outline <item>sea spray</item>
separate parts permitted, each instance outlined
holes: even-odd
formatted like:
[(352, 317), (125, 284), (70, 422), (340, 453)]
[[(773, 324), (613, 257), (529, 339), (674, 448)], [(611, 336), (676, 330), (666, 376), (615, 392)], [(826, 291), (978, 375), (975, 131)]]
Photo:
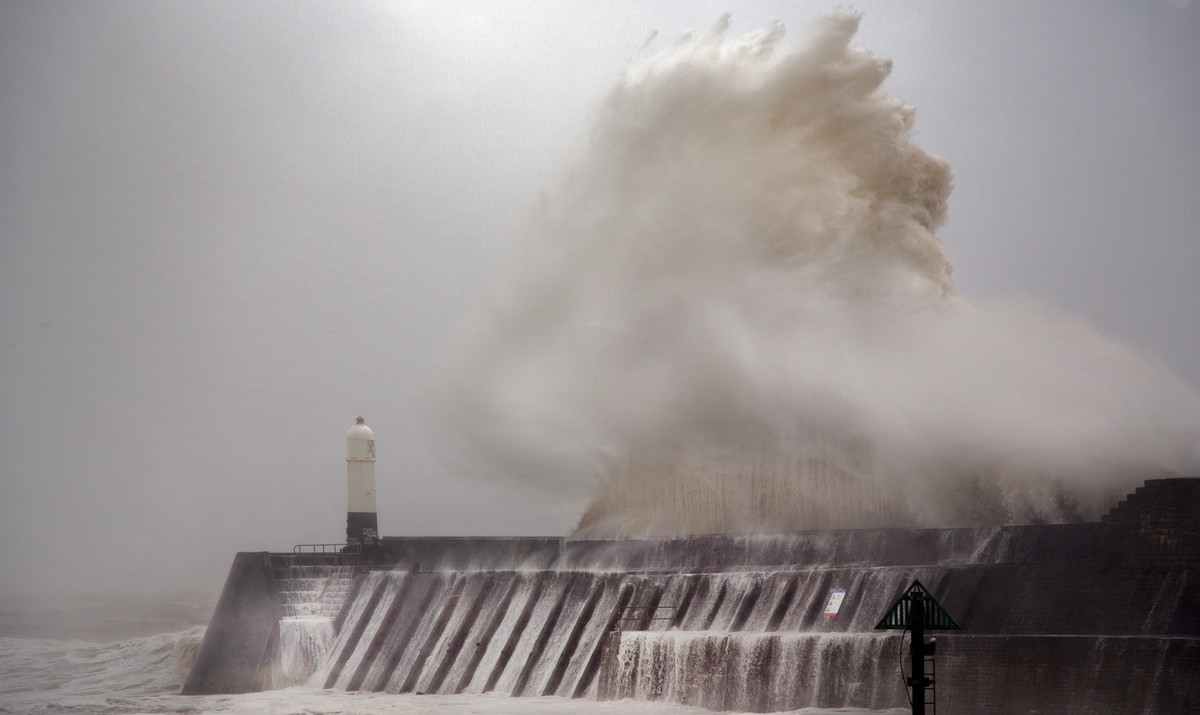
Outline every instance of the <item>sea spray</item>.
[(642, 632), (623, 634), (605, 666), (608, 685), (602, 697), (610, 699), (628, 698), (641, 702), (663, 700), (741, 712), (764, 712), (822, 707), (854, 707), (880, 711), (904, 702), (904, 688), (897, 674), (897, 636), (877, 634), (817, 634), (725, 633), (677, 631), (661, 633)]
[[(305, 684), (316, 674), (328, 652), (334, 636), (331, 618), (320, 616), (282, 617), (279, 622), (280, 654), (280, 678), (282, 687), (287, 687)], [(313, 683), (314, 687), (319, 687), (321, 683)]]
[(859, 18), (836, 13), (817, 23), (796, 50), (781, 51), (781, 27), (729, 39), (727, 22), (632, 63), (599, 107), (583, 151), (539, 204), (518, 264), (488, 310), (469, 330), (447, 371), (450, 416), (495, 469), (573, 493), (592, 493), (578, 533), (596, 535), (744, 532), (905, 524), (941, 525), (1087, 519), (1145, 478), (1200, 469), (1200, 398), (1158, 363), (1064, 315), (1033, 304), (972, 305), (957, 296), (948, 255), (934, 232), (945, 220), (952, 181), (948, 164), (912, 141), (913, 110), (880, 91), (891, 63), (850, 45)]
[(205, 631), (204, 627), (194, 627), (184, 631), (129, 639), (103, 644), (35, 639), (0, 638), (0, 711), (20, 712), (21, 708), (12, 704), (29, 700), (43, 700), (67, 696), (100, 695), (147, 695), (177, 693), (194, 661)]

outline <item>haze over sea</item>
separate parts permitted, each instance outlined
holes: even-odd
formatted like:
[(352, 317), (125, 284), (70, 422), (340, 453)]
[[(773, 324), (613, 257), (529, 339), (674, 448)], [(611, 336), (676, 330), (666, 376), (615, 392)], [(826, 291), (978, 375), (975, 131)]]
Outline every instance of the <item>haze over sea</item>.
[[(566, 240), (534, 258), (475, 344), (457, 398), (504, 416), (504, 432), (487, 423), (476, 434), (513, 460), (497, 460), (550, 490), (471, 478), (444, 459), (445, 438), (429, 432), (431, 372), (448, 337), (501, 253), (496, 228), (550, 163), (528, 146), (545, 134), (541, 123), (512, 138), (492, 116), (471, 141), (447, 118), (492, 114), (456, 82), (455, 66), (484, 67), (473, 55), (407, 65), (391, 75), (433, 87), (410, 106), (310, 99), (379, 81), (362, 29), (347, 22), (331, 75), (283, 76), (255, 62), (179, 61), (178, 36), (210, 49), (213, 4), (119, 12), (57, 5), (4, 7), (3, 59), (0, 158), (5, 166), (0, 225), (2, 536), (9, 547), (0, 563), (0, 713), (699, 713), (703, 710), (651, 703), (343, 693), (304, 688), (234, 696), (178, 697), (233, 550), (287, 547), (340, 529), (339, 430), (364, 406), (382, 435), (403, 435), (381, 454), (394, 479), (381, 478), (381, 521), (385, 533), (565, 533), (601, 484), (592, 528), (603, 534), (704, 530), (662, 510), (630, 524), (613, 492), (657, 462), (662, 441), (692, 449), (735, 422), (789, 423), (764, 459), (811, 435), (793, 397), (836, 421), (847, 416), (904, 470), (856, 473), (869, 488), (941, 470), (929, 490), (956, 497), (927, 514), (904, 510), (907, 524), (941, 523), (980, 494), (989, 514), (1051, 520), (1094, 516), (1108, 498), (1158, 470), (1195, 468), (1197, 328), (1187, 309), (1196, 304), (1196, 102), (1189, 64), (1157, 38), (1195, 26), (1195, 10), (1173, 2), (1179, 22), (1147, 19), (1138, 54), (1087, 24), (1081, 38), (1101, 37), (1112, 71), (1105, 78), (1062, 79), (1068, 68), (1093, 65), (1094, 50), (1056, 54), (1028, 124), (1009, 122), (1001, 98), (983, 90), (973, 120), (935, 119), (984, 132), (928, 145), (964, 157), (967, 198), (957, 238), (982, 225), (981, 238), (945, 251), (932, 231), (945, 221), (951, 177), (942, 162), (907, 140), (912, 114), (866, 89), (867, 103), (844, 105), (882, 119), (929, 181), (893, 169), (891, 152), (866, 167), (880, 186), (900, 187), (900, 207), (927, 206), (928, 215), (865, 211), (866, 221), (841, 223), (853, 206), (790, 233), (765, 209), (769, 247), (737, 242), (745, 208), (726, 189), (763, 175), (737, 142), (719, 143), (728, 172), (708, 182), (692, 149), (712, 140), (713, 123), (696, 122), (667, 178), (703, 188), (693, 230), (673, 232), (676, 194), (660, 175), (626, 197), (593, 192), (630, 167), (583, 161), (571, 184), (544, 193), (549, 238)], [(784, 330), (797, 312), (821, 315), (825, 299), (888, 291), (863, 323), (891, 323), (894, 293), (915, 293), (956, 317), (971, 292), (1059, 297), (1098, 329), (1043, 308), (983, 308), (989, 330), (967, 316), (918, 348), (900, 331), (903, 360), (864, 361), (879, 336), (818, 319), (808, 332)], [(858, 229), (896, 218), (910, 270), (838, 284), (880, 235)], [(935, 84), (986, 88), (989, 71), (1036, 55), (994, 47), (984, 23), (959, 16), (957, 38), (985, 54), (965, 82), (948, 71)], [(250, 22), (259, 32), (222, 44), (225, 59), (264, 45), (292, 62), (313, 52), (296, 52), (263, 5)], [(752, 80), (780, 37), (766, 29), (724, 46), (719, 32), (699, 36), (700, 55), (741, 51)], [(676, 415), (714, 415), (692, 397), (715, 385), (758, 397), (697, 427)], [(616, 99), (601, 115), (600, 141), (646, 139)], [(701, 360), (664, 381), (643, 358), (648, 343)], [(821, 274), (815, 294), (759, 260), (792, 251), (800, 270)], [(579, 309), (594, 332), (579, 343), (578, 323), (529, 319), (528, 306)], [(1079, 95), (1097, 124), (1042, 122)], [(991, 422), (969, 409), (972, 395), (1018, 407)], [(1031, 13), (1005, 24), (1015, 38), (1054, 25)], [(787, 134), (751, 118), (753, 151)], [(694, 282), (689, 267), (706, 277), (730, 265), (746, 268), (739, 281)], [(488, 21), (468, 44), (510, 52)], [(978, 189), (992, 165), (1014, 166), (1002, 189)], [(576, 440), (561, 440), (563, 401), (590, 408), (573, 414)], [(886, 67), (855, 54), (859, 79), (882, 82)], [(623, 233), (632, 206), (659, 243)], [(862, 389), (865, 374), (884, 384), (846, 409), (844, 388)], [(669, 62), (660, 76), (681, 78), (679, 107), (691, 108), (688, 75)], [(792, 380), (805, 355), (840, 367)], [(753, 531), (755, 516), (737, 512), (712, 528)], [(866, 145), (849, 134), (823, 160), (841, 160)], [(734, 433), (730, 452), (739, 460), (763, 447)], [(1115, 9), (1099, 29), (1143, 28)], [(542, 116), (539, 102), (520, 96), (512, 116)], [(1165, 355), (1162, 362), (1120, 342), (1144, 338)], [(945, 451), (904, 439), (916, 424)], [(409, 36), (447, 45), (430, 22)], [(814, 514), (788, 510), (778, 523), (792, 529)], [(602, 156), (641, 161), (640, 143)], [(261, 101), (268, 88), (299, 87), (285, 100)], [(661, 92), (623, 96), (652, 111)], [(635, 420), (618, 408), (655, 395)], [(1114, 103), (1114, 82), (1145, 100)], [(523, 158), (488, 174), (500, 150)], [(298, 37), (332, 37), (323, 18)], [(1056, 397), (1070, 412), (1041, 411), (1037, 401)], [(532, 32), (538, 52), (563, 32)], [(38, 35), (11, 28), (39, 28), (57, 42), (44, 51)], [(925, 39), (901, 18), (888, 31)], [(1049, 153), (1067, 137), (1083, 142), (1064, 155)], [(513, 345), (514, 325), (539, 339)], [(716, 101), (742, 119), (757, 110)], [(1078, 460), (1080, 452), (1111, 457), (1102, 465)], [(513, 396), (522, 376), (538, 388)], [(64, 595), (7, 597), (63, 588)], [(935, 56), (925, 72), (955, 64)], [(963, 414), (977, 421), (963, 440)]]
[[(378, 433), (380, 528), (392, 535), (561, 535), (573, 529), (594, 493), (589, 483), (566, 496), (505, 479), (494, 463), (464, 471), (428, 413), (441, 395), (429, 375), (446, 361), (445, 347), (505, 260), (519, 261), (513, 230), (550, 187), (557, 196), (565, 156), (572, 166), (600, 103), (630, 60), (668, 49), (686, 28), (703, 38), (723, 12), (731, 11), (730, 38), (786, 25), (778, 53), (796, 45), (819, 15), (846, 3), (430, 3), (59, 2), (0, 3), (0, 542), (14, 545), (0, 559), (0, 594), (47, 591), (148, 593), (205, 592), (214, 600), (233, 552), (335, 540), (344, 528), (344, 430), (361, 413)], [(955, 290), (969, 304), (1030, 303), (1052, 306), (1200, 386), (1200, 281), (1199, 203), (1200, 47), (1200, 5), (1175, 2), (861, 2), (851, 4), (865, 13), (855, 44), (896, 63), (883, 90), (918, 109), (912, 139), (953, 166), (955, 186), (939, 236), (953, 265)], [(656, 338), (722, 334), (724, 308)], [(718, 205), (696, 207), (723, 221), (729, 217)], [(601, 251), (609, 276), (621, 265)]]

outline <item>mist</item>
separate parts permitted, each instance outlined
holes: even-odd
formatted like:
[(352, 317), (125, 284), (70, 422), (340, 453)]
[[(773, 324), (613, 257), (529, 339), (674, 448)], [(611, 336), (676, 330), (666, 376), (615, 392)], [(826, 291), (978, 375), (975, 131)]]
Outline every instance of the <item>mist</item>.
[(880, 90), (892, 63), (850, 45), (860, 18), (839, 13), (820, 20), (796, 51), (779, 52), (782, 26), (730, 39), (727, 17), (710, 30), (633, 63), (602, 105), (581, 159), (543, 199), (521, 269), (481, 322), (463, 361), (450, 375), (460, 424), (513, 472), (572, 492), (591, 482), (598, 491), (579, 527), (585, 535), (667, 534), (905, 525), (943, 526), (1091, 519), (1146, 478), (1200, 470), (1200, 397), (1157, 362), (1065, 315), (1026, 302), (973, 305), (956, 295), (950, 260), (934, 232), (945, 221), (952, 182), (949, 165), (911, 140), (915, 111)]
[[(1069, 486), (1079, 473), (1117, 492), (1151, 465), (1170, 467), (1168, 422), (1185, 431), (1200, 372), (1198, 211), (1200, 92), (1194, 81), (1200, 18), (1195, 5), (1033, 3), (982, 8), (942, 2), (854, 4), (864, 14), (853, 43), (895, 63), (881, 90), (920, 110), (908, 131), (912, 150), (943, 158), (954, 171), (944, 216), (911, 233), (954, 272), (895, 287), (892, 261), (878, 265), (893, 297), (830, 300), (831, 270), (851, 259), (763, 269), (812, 235), (765, 223), (793, 217), (765, 191), (675, 207), (701, 229), (686, 237), (645, 197), (586, 196), (587, 188), (616, 187), (623, 166), (594, 154), (596, 141), (613, 147), (614, 87), (656, 85), (621, 68), (649, 68), (690, 27), (700, 39), (724, 12), (732, 13), (725, 43), (784, 24), (769, 58), (744, 58), (747, 84), (804, 44), (805, 29), (837, 3), (557, 5), (57, 2), (0, 4), (0, 540), (0, 593), (216, 594), (235, 550), (290, 550), (294, 544), (341, 541), (345, 524), (345, 432), (361, 414), (376, 433), (380, 531), (386, 534), (569, 534), (621, 462), (681, 464), (701, 433), (735, 465), (749, 449), (771, 464), (816, 448), (791, 405), (800, 398), (825, 420), (844, 419), (870, 441), (872, 465), (900, 452), (910, 473), (926, 465), (954, 485), (996, 451), (1014, 476), (1035, 464)], [(469, 452), (441, 418), (446, 408), (512, 370), (548, 370), (520, 400), (490, 394), (488, 409), (525, 404), (504, 429), (466, 429), (496, 444)], [(560, 356), (509, 355), (456, 388), (442, 381), (450, 366), (480, 359), (459, 346), (485, 344), (491, 316)], [(717, 132), (709, 151), (743, 177), (762, 157), (702, 121), (685, 138)], [(633, 198), (647, 209), (647, 228), (666, 228), (644, 245), (626, 235), (612, 202)], [(1015, 394), (1079, 406), (1053, 418), (988, 386), (1000, 363)], [(1074, 444), (1109, 466), (1116, 450), (1132, 460), (1129, 471), (1091, 472), (1054, 444)], [(792, 335), (816, 341), (806, 360), (779, 362), (766, 348)], [(763, 215), (761, 226), (723, 219), (729, 237), (698, 220), (732, 216), (748, 202)], [(589, 221), (612, 221), (616, 246), (589, 244)], [(1039, 497), (1017, 511), (1038, 517), (1089, 512), (1089, 503), (1038, 512)], [(514, 315), (549, 275), (550, 297), (524, 318)], [(889, 360), (840, 360), (836, 346), (874, 349)], [(689, 305), (699, 272), (719, 288), (703, 305)], [(903, 448), (909, 427), (931, 437), (925, 458)], [(670, 368), (660, 381), (650, 357), (622, 355), (652, 344)], [(1011, 426), (1055, 433), (1047, 454), (1024, 456), (1044, 442)], [(702, 172), (690, 180), (707, 200), (723, 189)], [(1091, 345), (1079, 360), (1056, 360), (1060, 345)], [(1087, 435), (1134, 435), (1120, 446), (1089, 444)], [(612, 303), (612, 281), (631, 281), (628, 298)], [(694, 384), (702, 404), (670, 406)], [(947, 507), (928, 515), (903, 509), (906, 520), (939, 521)], [(1093, 425), (1094, 384), (1109, 384)], [(981, 340), (1014, 359), (979, 357)], [(848, 248), (870, 233), (840, 229)], [(925, 326), (901, 298), (925, 304)], [(921, 481), (902, 471), (887, 471), (902, 485)], [(614, 381), (613, 365), (640, 366)], [(607, 325), (578, 323), (561, 308)], [(594, 372), (570, 375), (573, 358)], [(904, 410), (916, 401), (947, 409)]]

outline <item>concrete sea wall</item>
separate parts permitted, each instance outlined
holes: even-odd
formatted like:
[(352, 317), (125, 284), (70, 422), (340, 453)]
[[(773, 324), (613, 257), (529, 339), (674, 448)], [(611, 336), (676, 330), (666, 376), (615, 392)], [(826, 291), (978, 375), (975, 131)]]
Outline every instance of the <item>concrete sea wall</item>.
[[(908, 702), (900, 671), (902, 635), (873, 630), (876, 621), (915, 577), (927, 587), (964, 630), (938, 634), (935, 702), (954, 712), (1150, 713), (1200, 710), (1200, 478), (1150, 481), (1099, 523), (928, 530), (875, 530), (608, 541), (422, 538), (385, 540), (370, 566), (335, 566), (338, 555), (239, 554), (184, 692), (238, 692), (304, 680), (327, 688), (426, 693), (495, 692), (518, 696), (661, 699), (725, 710), (766, 711), (806, 707), (903, 708)], [(824, 613), (834, 591), (846, 593), (836, 616)], [(288, 642), (307, 644), (301, 658)]]
[(259, 691), (270, 687), (277, 659), (279, 606), (277, 589), (271, 568), (271, 557), (267, 552), (237, 554), (195, 661), (184, 686), (183, 694), (240, 693)]

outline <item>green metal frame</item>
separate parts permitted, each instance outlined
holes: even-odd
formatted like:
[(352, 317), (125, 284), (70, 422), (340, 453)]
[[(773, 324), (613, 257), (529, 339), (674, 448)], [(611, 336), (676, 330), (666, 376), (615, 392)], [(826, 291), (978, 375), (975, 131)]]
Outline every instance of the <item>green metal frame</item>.
[(918, 580), (914, 580), (901, 597), (892, 605), (875, 626), (877, 630), (895, 629), (906, 630), (910, 628), (910, 612), (914, 594), (918, 594), (922, 609), (924, 630), (962, 630), (959, 626)]

